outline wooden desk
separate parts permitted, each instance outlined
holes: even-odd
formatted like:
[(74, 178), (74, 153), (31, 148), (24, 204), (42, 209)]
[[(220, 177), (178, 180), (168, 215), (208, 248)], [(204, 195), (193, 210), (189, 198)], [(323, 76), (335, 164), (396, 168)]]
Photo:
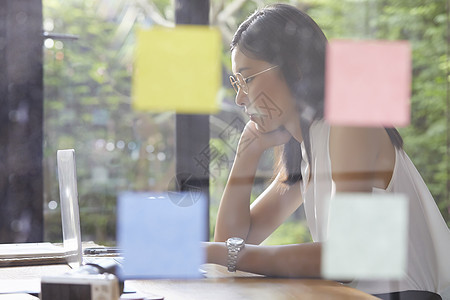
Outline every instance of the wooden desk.
[(184, 300), (197, 299), (212, 299), (216, 300), (223, 299), (275, 299), (279, 300), (286, 299), (371, 299), (377, 299), (377, 298), (354, 289), (330, 281), (320, 280), (294, 279), (254, 278), (217, 278), (213, 279), (208, 278), (199, 280), (154, 280), (136, 281), (132, 283), (142, 293), (149, 292), (153, 294), (164, 296), (164, 300), (186, 299)]
[[(348, 287), (333, 281), (304, 279), (279, 279), (262, 277), (238, 271), (233, 278), (222, 266), (212, 265), (204, 265), (208, 278), (192, 280), (132, 280), (126, 283), (132, 288), (145, 295), (146, 293), (163, 296), (165, 300), (176, 300), (180, 299), (187, 300), (193, 299), (197, 300), (208, 299), (218, 300), (223, 299), (275, 299), (279, 300), (290, 299), (378, 299), (372, 296), (355, 289)], [(0, 268), (0, 279), (22, 279), (39, 278), (44, 275), (54, 275), (66, 273), (70, 268), (66, 265), (48, 265), (46, 266), (14, 267)]]

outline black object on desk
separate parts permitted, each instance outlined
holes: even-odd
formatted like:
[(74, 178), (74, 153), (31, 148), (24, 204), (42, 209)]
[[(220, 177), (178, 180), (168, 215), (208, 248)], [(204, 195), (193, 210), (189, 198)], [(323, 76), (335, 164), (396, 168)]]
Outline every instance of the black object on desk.
[(121, 249), (113, 247), (88, 247), (90, 248), (85, 248), (83, 251), (84, 255), (94, 255), (113, 254), (121, 254)]
[(114, 300), (118, 299), (123, 290), (123, 283), (114, 275), (120, 267), (117, 263), (110, 259), (97, 258), (98, 259), (80, 267), (72, 270), (60, 276), (44, 276), (41, 280), (41, 300), (57, 299), (80, 300), (92, 300), (97, 299)]

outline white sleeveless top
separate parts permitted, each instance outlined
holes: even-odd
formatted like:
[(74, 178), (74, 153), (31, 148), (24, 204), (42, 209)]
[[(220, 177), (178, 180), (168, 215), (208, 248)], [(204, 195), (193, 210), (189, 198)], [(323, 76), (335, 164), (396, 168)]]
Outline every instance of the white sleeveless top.
[[(371, 294), (410, 290), (423, 290), (438, 293), (445, 299), (450, 299), (450, 232), (430, 192), (412, 162), (403, 150), (396, 148), (396, 156), (393, 174), (390, 182), (385, 191), (374, 187), (372, 193), (402, 193), (408, 196), (410, 204), (409, 216), (410, 221), (408, 245), (408, 268), (404, 279), (399, 282), (387, 281), (371, 281), (355, 280), (349, 285)], [(314, 242), (324, 242), (327, 238), (329, 207), (330, 200), (335, 193), (335, 186), (331, 176), (331, 166), (329, 152), (329, 135), (330, 127), (324, 120), (318, 120), (311, 125), (310, 134), (312, 163), (308, 165), (304, 144), (302, 143), (302, 157), (301, 170), (303, 178), (308, 178), (311, 169), (313, 174), (309, 183), (303, 182), (301, 186), (307, 223)]]

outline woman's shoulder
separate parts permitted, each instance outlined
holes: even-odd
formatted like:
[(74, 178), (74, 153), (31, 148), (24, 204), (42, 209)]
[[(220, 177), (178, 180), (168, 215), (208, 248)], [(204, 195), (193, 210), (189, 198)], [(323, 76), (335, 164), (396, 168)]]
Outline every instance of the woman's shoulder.
[(339, 138), (345, 138), (350, 140), (354, 140), (355, 138), (368, 140), (373, 139), (382, 139), (388, 136), (384, 127), (371, 127), (355, 126), (341, 125), (331, 124), (324, 119), (320, 119), (312, 122), (311, 127), (312, 133), (325, 132), (329, 131), (331, 136), (335, 136)]
[(349, 175), (356, 180), (363, 179), (367, 185), (364, 189), (370, 188), (374, 186), (385, 187), (389, 181), (393, 169), (395, 164), (395, 149), (384, 127), (366, 127), (344, 126), (330, 126), (329, 149), (333, 178), (334, 180), (347, 179)]
[(345, 149), (354, 152), (359, 149), (374, 150), (384, 146), (393, 146), (387, 133), (385, 128), (381, 127), (363, 127), (353, 126), (331, 125), (330, 128), (330, 143), (333, 143), (333, 146)]
[(382, 138), (383, 136), (387, 136), (385, 128), (381, 127), (367, 127), (357, 126), (335, 125), (330, 125), (330, 137), (332, 134), (343, 138), (351, 138), (349, 139), (360, 138), (365, 139)]

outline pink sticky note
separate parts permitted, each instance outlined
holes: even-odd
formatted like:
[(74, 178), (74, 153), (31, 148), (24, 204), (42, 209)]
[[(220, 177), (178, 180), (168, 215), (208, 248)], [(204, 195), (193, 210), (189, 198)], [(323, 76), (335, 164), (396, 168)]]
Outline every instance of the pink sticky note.
[(374, 126), (399, 127), (408, 125), (410, 121), (411, 58), (411, 51), (408, 41), (364, 41), (334, 40), (329, 43), (326, 56), (325, 95), (325, 119), (334, 124), (356, 126)]

